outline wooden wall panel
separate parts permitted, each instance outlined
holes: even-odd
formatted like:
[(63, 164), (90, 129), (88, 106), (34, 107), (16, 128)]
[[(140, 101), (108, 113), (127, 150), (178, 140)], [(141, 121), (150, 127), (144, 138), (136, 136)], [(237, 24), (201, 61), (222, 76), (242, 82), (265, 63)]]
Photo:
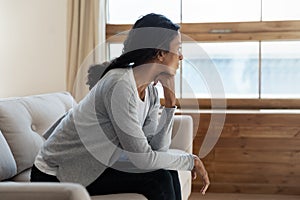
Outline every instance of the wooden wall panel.
[[(184, 23), (180, 24), (181, 28), (180, 30), (183, 35), (182, 40), (185, 41), (211, 41), (215, 42), (220, 41), (244, 41), (275, 40), (294, 40), (300, 38), (300, 20), (296, 21), (283, 21), (261, 22), (244, 22), (222, 23)], [(131, 29), (132, 25), (128, 24), (106, 24), (106, 39), (114, 38), (113, 42), (123, 42), (126, 36), (126, 31)]]
[[(276, 111), (270, 113), (260, 112), (242, 112), (227, 113), (221, 135), (217, 143), (213, 149), (203, 160), (209, 173), (211, 181), (209, 192), (236, 192), (247, 193), (270, 194), (289, 194), (300, 195), (300, 113), (276, 113)], [(193, 148), (194, 154), (198, 154), (210, 123), (211, 123), (211, 113), (203, 112), (205, 113), (189, 113), (185, 112), (180, 114), (189, 114), (195, 119), (200, 118), (200, 124), (194, 124), (194, 136)], [(199, 192), (202, 184), (200, 178), (193, 182), (193, 192)], [(212, 126), (221, 126), (217, 123)]]
[[(211, 185), (208, 191), (209, 192), (220, 193), (224, 193), (224, 191), (226, 191), (225, 193), (237, 193), (258, 194), (289, 194), (287, 195), (294, 194), (299, 194), (299, 187), (297, 186), (287, 186), (283, 184), (276, 185), (274, 184), (262, 184), (254, 183), (256, 184), (230, 183), (215, 183)], [(202, 186), (200, 183), (195, 183), (193, 188), (193, 192), (199, 192), (199, 191)]]

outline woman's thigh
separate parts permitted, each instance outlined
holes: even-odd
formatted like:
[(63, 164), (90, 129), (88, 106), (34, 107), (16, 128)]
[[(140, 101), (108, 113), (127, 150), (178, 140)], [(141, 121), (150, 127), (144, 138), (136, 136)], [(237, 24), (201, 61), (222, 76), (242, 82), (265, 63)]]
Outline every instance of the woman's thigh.
[(107, 168), (104, 173), (91, 184), (87, 188), (88, 192), (92, 195), (112, 194), (121, 193), (138, 193), (143, 195), (150, 200), (177, 200), (181, 199), (180, 185), (177, 171), (170, 171), (162, 169), (150, 172), (144, 173), (129, 173), (120, 171), (113, 169)]

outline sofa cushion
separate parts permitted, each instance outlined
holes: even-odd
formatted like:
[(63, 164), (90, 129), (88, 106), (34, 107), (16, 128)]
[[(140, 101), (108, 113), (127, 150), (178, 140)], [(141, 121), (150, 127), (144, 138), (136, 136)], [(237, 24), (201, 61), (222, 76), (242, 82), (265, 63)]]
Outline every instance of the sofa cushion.
[(44, 140), (41, 136), (49, 126), (57, 120), (61, 116), (72, 107), (72, 104), (75, 103), (72, 97), (69, 93), (63, 92), (65, 93), (56, 93), (14, 98), (10, 98), (0, 99), (0, 128), (11, 150), (16, 162), (17, 168), (17, 173), (18, 173), (32, 166), (35, 158)]
[(6, 179), (7, 179), (17, 174), (17, 167), (11, 151), (0, 129), (0, 150), (1, 154), (0, 159), (0, 181)]
[(191, 172), (189, 171), (179, 171), (179, 177), (181, 185), (182, 197), (182, 199), (188, 199), (189, 196), (191, 192), (192, 181), (191, 178)]
[(7, 181), (22, 182), (30, 182), (31, 170), (31, 168), (29, 168), (25, 170), (13, 177), (7, 180)]
[(174, 119), (174, 123), (172, 131), (172, 142), (170, 148), (173, 149), (180, 149), (185, 151), (189, 153), (192, 153), (193, 139), (193, 120), (191, 116), (185, 115), (176, 115)]
[(94, 200), (146, 200), (148, 199), (144, 196), (140, 194), (132, 193), (123, 193), (121, 194), (114, 194), (106, 195), (92, 196), (91, 199)]

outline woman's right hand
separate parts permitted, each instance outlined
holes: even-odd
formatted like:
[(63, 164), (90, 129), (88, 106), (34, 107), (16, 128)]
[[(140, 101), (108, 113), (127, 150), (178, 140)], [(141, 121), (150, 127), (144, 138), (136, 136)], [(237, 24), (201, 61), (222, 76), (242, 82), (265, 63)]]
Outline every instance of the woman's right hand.
[(194, 181), (197, 177), (197, 174), (201, 176), (203, 182), (203, 186), (201, 190), (201, 193), (204, 195), (210, 184), (210, 183), (207, 171), (206, 170), (203, 163), (198, 156), (194, 155), (194, 167), (192, 171), (192, 177)]
[(161, 73), (156, 77), (154, 81), (154, 85), (155, 85), (159, 82), (161, 83), (164, 91), (165, 105), (166, 108), (171, 108), (175, 107), (176, 102), (175, 89), (175, 76), (170, 74), (165, 73)]

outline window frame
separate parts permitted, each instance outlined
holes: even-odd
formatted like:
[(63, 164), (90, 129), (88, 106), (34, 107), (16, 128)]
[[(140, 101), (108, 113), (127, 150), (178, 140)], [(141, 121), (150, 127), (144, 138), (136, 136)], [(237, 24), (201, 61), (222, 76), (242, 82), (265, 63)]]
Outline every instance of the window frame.
[[(181, 33), (188, 36), (190, 38), (182, 37), (183, 42), (188, 41), (191, 39), (198, 42), (230, 42), (253, 41), (279, 41), (300, 40), (300, 20), (290, 20), (288, 21), (268, 21), (246, 22), (233, 22), (211, 23), (179, 23)], [(256, 99), (243, 98), (237, 99), (226, 99), (227, 105), (227, 109), (300, 109), (300, 98), (286, 99), (269, 99), (260, 97)], [(127, 35), (126, 31), (130, 30), (133, 24), (106, 24), (106, 38), (108, 43), (122, 43), (125, 39)], [(203, 98), (198, 98), (199, 108), (202, 109), (211, 109), (211, 99)], [(180, 98), (180, 106), (179, 104), (179, 100), (177, 106), (187, 108), (192, 107), (191, 102), (194, 102), (194, 100), (184, 98)], [(261, 66), (261, 54), (259, 60)], [(162, 105), (164, 102), (162, 99), (161, 101)], [(259, 81), (261, 83), (261, 76)], [(261, 88), (260, 83), (259, 84), (259, 88)]]

